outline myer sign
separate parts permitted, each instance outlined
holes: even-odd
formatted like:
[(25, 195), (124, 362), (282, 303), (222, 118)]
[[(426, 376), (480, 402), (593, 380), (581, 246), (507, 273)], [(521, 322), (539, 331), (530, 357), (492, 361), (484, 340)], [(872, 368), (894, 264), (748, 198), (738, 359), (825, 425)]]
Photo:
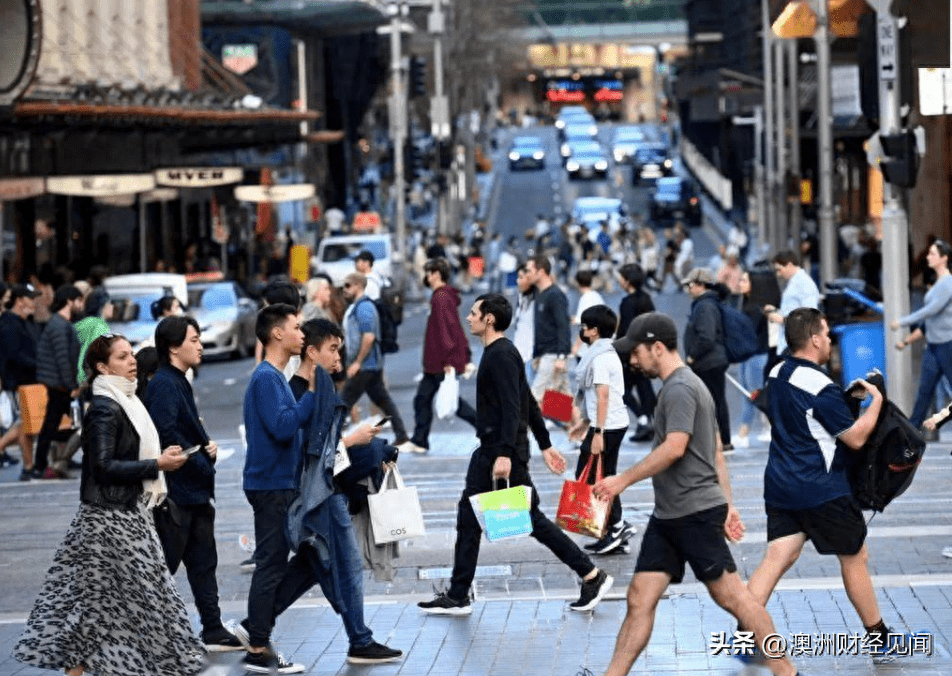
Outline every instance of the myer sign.
[(242, 182), (244, 171), (240, 168), (171, 168), (156, 171), (155, 177), (158, 185), (183, 188), (197, 188), (212, 187)]

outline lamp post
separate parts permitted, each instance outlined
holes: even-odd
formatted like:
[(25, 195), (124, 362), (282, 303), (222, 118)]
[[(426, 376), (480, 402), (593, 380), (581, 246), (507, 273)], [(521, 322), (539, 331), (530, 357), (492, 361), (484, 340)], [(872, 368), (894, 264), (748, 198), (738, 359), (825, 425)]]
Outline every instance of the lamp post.
[(401, 35), (402, 15), (408, 10), (405, 4), (396, 0), (388, 6), (388, 11), (391, 16), (390, 34), (392, 87), (389, 109), (391, 139), (393, 145), (395, 205), (394, 224), (397, 251), (405, 256), (406, 225), (405, 206), (404, 145), (407, 134), (406, 103), (402, 69)]
[(764, 180), (765, 184), (764, 199), (765, 204), (764, 211), (765, 218), (761, 229), (762, 243), (771, 243), (772, 254), (776, 254), (776, 206), (774, 197), (775, 175), (775, 138), (774, 87), (772, 61), (772, 27), (770, 19), (769, 0), (761, 0), (762, 20), (762, 39), (764, 86), (764, 118), (765, 122), (763, 143), (764, 149)]

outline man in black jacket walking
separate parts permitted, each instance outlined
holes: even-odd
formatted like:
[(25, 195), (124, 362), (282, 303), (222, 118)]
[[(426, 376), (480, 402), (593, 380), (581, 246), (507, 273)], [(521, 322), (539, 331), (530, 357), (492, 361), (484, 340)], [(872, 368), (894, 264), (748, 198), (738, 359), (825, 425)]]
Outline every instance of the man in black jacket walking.
[(530, 391), (525, 376), (524, 365), (517, 349), (504, 335), (512, 319), (512, 306), (506, 298), (498, 294), (486, 294), (478, 297), (466, 318), (472, 334), (480, 338), (485, 348), (477, 375), (477, 434), (481, 443), (471, 458), (458, 508), (454, 565), (449, 589), (432, 600), (417, 603), (425, 613), (461, 616), (471, 614), (470, 589), (475, 575), (480, 545), (481, 529), (469, 500), (470, 496), (495, 490), (496, 479), (506, 479), (512, 485), (522, 485), (532, 488), (530, 508), (531, 535), (548, 548), (581, 578), (581, 596), (569, 606), (573, 611), (588, 611), (594, 608), (612, 585), (613, 578), (595, 566), (589, 557), (560, 529), (540, 511), (538, 494), (529, 475), (529, 448), (527, 432), (530, 427), (539, 444), (546, 464), (553, 473), (560, 474), (567, 468), (565, 458), (552, 446), (537, 404)]
[(11, 289), (5, 312), (0, 317), (0, 381), (3, 391), (7, 392), (14, 407), (15, 423), (0, 442), (0, 451), (16, 437), (21, 447), (23, 466), (19, 479), (24, 482), (43, 475), (37, 473), (33, 465), (33, 447), (34, 435), (25, 433), (20, 416), (18, 388), (22, 386), (36, 383), (37, 329), (31, 318), (35, 310), (35, 299), (42, 294), (30, 284), (15, 284)]
[(183, 562), (203, 627), (201, 637), (209, 652), (240, 650), (243, 644), (222, 625), (216, 576), (217, 551), (214, 533), (214, 484), (217, 444), (210, 440), (199, 416), (191, 385), (184, 374), (201, 363), (202, 351), (199, 326), (193, 317), (171, 316), (163, 319), (156, 328), (155, 339), (160, 366), (147, 388), (144, 402), (159, 434), (161, 446), (179, 445), (189, 457), (178, 471), (166, 475), (168, 498), (154, 513), (156, 526), (170, 572), (174, 575)]
[(78, 393), (77, 368), (80, 346), (72, 321), (83, 310), (83, 296), (80, 290), (71, 284), (66, 284), (56, 290), (51, 308), (52, 314), (40, 338), (37, 348), (37, 380), (46, 387), (47, 395), (47, 405), (43, 424), (39, 433), (34, 460), (34, 470), (37, 476), (47, 479), (59, 478), (59, 474), (48, 464), (49, 448), (57, 433), (63, 416), (69, 414), (72, 400)]
[(718, 428), (724, 452), (732, 452), (729, 412), (726, 399), (726, 373), (729, 363), (724, 342), (725, 338), (719, 298), (713, 288), (716, 283), (713, 273), (704, 268), (694, 268), (682, 282), (693, 299), (684, 339), (685, 361), (704, 383), (710, 391), (715, 403)]
[[(624, 382), (624, 402), (637, 418), (637, 426), (630, 441), (649, 441), (653, 435), (652, 420), (657, 399), (651, 381), (641, 373), (630, 366), (629, 355), (620, 355), (623, 366)], [(620, 284), (627, 294), (620, 302), (619, 311), (619, 320), (615, 337), (619, 339), (625, 336), (632, 321), (638, 316), (656, 310), (651, 297), (644, 289), (645, 275), (640, 265), (630, 262), (619, 269)], [(637, 391), (637, 400), (632, 394), (633, 389)]]

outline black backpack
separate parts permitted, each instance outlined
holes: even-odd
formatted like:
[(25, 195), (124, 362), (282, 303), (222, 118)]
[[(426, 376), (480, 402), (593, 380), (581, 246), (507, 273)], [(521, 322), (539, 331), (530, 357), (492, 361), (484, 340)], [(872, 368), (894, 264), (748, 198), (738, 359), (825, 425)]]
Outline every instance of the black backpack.
[(722, 302), (718, 303), (721, 312), (723, 341), (729, 363), (740, 363), (761, 352), (756, 329), (753, 322), (746, 314)]
[(382, 354), (388, 354), (399, 352), (398, 337), (398, 323), (395, 319), (390, 306), (387, 302), (382, 299), (374, 300), (368, 298), (367, 300), (373, 303), (377, 311), (379, 322), (380, 335), (378, 337), (378, 341)]
[[(864, 446), (859, 450), (850, 469), (849, 478), (854, 496), (862, 508), (881, 512), (891, 501), (905, 492), (913, 480), (925, 450), (926, 443), (920, 431), (914, 427), (898, 407), (886, 399), (884, 393), (884, 401), (874, 430)], [(875, 372), (868, 375), (866, 379), (880, 390), (884, 391), (883, 379), (881, 374)]]

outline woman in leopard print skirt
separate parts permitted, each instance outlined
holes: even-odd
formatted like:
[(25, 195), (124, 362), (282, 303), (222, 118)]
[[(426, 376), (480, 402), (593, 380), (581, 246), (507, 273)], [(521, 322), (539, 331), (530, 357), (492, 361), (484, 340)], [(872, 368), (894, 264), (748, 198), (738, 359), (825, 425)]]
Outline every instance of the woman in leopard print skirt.
[(93, 399), (83, 424), (83, 459), (80, 508), (57, 552), (23, 634), (12, 651), (15, 659), (37, 667), (65, 670), (68, 676), (80, 676), (85, 673), (101, 676), (193, 676), (204, 668), (204, 649), (192, 631), (185, 606), (167, 569), (150, 511), (165, 498), (164, 472), (177, 470), (187, 458), (178, 446), (160, 450), (157, 433), (143, 404), (135, 397), (136, 361), (127, 339), (110, 333), (96, 339), (88, 349), (85, 366), (92, 379)]

